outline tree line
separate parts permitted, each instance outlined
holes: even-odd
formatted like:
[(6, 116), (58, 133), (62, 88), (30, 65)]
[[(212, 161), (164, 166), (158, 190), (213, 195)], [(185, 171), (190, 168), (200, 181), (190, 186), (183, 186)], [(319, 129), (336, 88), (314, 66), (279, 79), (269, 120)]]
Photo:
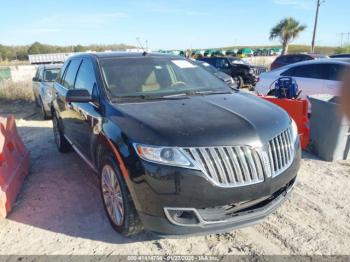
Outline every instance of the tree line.
[(34, 44), (23, 46), (12, 46), (0, 45), (0, 61), (9, 61), (18, 60), (23, 61), (28, 60), (28, 55), (35, 54), (61, 53), (76, 52), (82, 52), (90, 50), (93, 51), (99, 51), (110, 50), (114, 51), (119, 50), (123, 51), (129, 48), (134, 48), (136, 47), (124, 44), (99, 45), (96, 44), (83, 46), (83, 45), (62, 46), (43, 44), (39, 42), (32, 43)]

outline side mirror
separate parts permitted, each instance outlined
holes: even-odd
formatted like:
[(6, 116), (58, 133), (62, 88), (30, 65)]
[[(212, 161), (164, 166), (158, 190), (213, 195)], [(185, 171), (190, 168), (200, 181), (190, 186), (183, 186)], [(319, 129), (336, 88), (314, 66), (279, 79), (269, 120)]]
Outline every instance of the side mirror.
[(34, 77), (33, 76), (32, 81), (37, 82), (39, 82), (40, 81), (38, 77)]
[(70, 103), (71, 102), (85, 103), (92, 102), (92, 97), (87, 89), (71, 89), (67, 91), (66, 98), (66, 102)]

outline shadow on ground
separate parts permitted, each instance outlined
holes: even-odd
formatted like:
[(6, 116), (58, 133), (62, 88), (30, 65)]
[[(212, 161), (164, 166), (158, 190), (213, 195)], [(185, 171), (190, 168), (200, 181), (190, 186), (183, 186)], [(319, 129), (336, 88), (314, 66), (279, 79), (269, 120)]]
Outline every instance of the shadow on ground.
[(76, 153), (61, 154), (57, 151), (52, 134), (52, 122), (40, 120), (41, 116), (36, 113), (27, 112), (27, 117), (17, 121), (18, 130), (25, 144), (31, 153), (31, 162), (30, 173), (26, 178), (20, 194), (18, 198), (13, 212), (9, 215), (8, 219), (21, 223), (62, 234), (69, 236), (120, 244), (141, 241), (158, 239), (155, 235), (147, 232), (131, 238), (125, 238), (115, 232), (110, 225), (103, 208), (99, 187), (99, 183), (97, 177), (79, 157)]

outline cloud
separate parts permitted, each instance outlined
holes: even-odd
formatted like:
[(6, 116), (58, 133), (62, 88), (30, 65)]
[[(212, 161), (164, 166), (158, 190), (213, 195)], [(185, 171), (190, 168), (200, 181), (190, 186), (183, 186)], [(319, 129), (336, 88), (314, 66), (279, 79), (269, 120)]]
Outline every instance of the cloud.
[(279, 5), (287, 5), (292, 6), (299, 9), (312, 9), (314, 8), (316, 4), (315, 0), (272, 0), (273, 3)]

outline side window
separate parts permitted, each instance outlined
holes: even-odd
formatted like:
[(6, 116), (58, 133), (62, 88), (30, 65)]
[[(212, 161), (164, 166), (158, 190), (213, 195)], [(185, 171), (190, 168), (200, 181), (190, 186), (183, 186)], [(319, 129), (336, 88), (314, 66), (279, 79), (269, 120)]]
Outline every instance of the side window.
[(74, 88), (74, 85), (77, 72), (80, 65), (81, 61), (80, 59), (72, 59), (68, 67), (64, 76), (64, 79), (62, 83), (65, 88), (70, 89)]
[(341, 73), (345, 70), (345, 66), (337, 64), (326, 64), (325, 66), (325, 70), (327, 74), (327, 80), (336, 81), (340, 81), (340, 77)]
[(39, 67), (41, 68), (38, 68), (36, 75), (36, 76), (40, 82), (43, 80), (43, 67)]
[(40, 72), (41, 68), (38, 68), (36, 72), (35, 78), (36, 77), (39, 81), (40, 79)]
[(57, 82), (61, 83), (62, 85), (63, 83), (63, 77), (67, 67), (69, 65), (70, 61), (66, 61), (62, 66), (60, 70), (59, 76), (57, 80)]
[(324, 65), (320, 64), (309, 64), (311, 65), (307, 65), (299, 66), (295, 67), (294, 75), (292, 76), (305, 78), (320, 79), (325, 79), (326, 77), (324, 73)]
[(92, 90), (94, 85), (96, 82), (95, 74), (92, 62), (88, 59), (84, 59), (79, 69), (76, 80), (75, 85), (75, 89), (84, 89), (88, 90), (90, 94), (92, 94)]
[(290, 68), (285, 71), (281, 73), (281, 76), (290, 76), (292, 77), (296, 75), (294, 75), (295, 71), (295, 67), (291, 67), (293, 68)]
[(229, 65), (229, 62), (225, 59), (217, 59), (216, 62), (216, 67), (222, 69), (227, 69)]

